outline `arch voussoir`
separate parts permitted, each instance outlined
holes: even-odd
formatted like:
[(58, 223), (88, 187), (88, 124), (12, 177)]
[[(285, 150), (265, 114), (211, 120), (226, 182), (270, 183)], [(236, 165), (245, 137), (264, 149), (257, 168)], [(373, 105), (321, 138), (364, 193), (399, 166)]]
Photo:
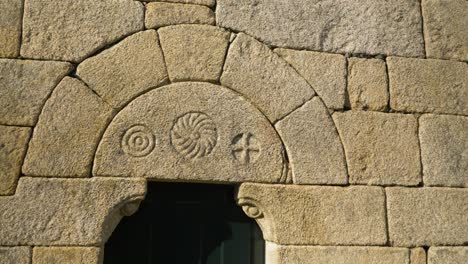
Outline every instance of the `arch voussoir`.
[(187, 81), (197, 81), (218, 82), (221, 74), (231, 34), (230, 32), (222, 28), (213, 26), (205, 25), (186, 24), (164, 27), (159, 29), (158, 31), (163, 52), (168, 70), (169, 77), (172, 82)]
[(228, 52), (223, 73), (220, 80), (221, 84), (230, 88), (238, 92), (247, 98), (260, 109), (271, 122), (274, 123), (313, 97), (315, 93), (308, 83), (291, 67), (275, 53), (265, 45), (251, 37), (243, 33), (239, 33), (231, 45)]
[(343, 185), (348, 183), (346, 160), (341, 140), (327, 108), (318, 96), (315, 97), (276, 123), (275, 126), (284, 143), (292, 169), (292, 176), (294, 184), (324, 184)]
[(120, 108), (140, 94), (154, 87), (159, 86), (168, 82), (168, 76), (157, 32), (154, 30), (146, 30), (134, 34), (124, 39), (110, 48), (98, 54), (83, 61), (77, 68), (77, 75), (93, 90), (107, 102), (111, 104), (114, 108)]
[(58, 85), (45, 105), (33, 133), (22, 169), (23, 174), (28, 176), (61, 177), (90, 177), (93, 158), (95, 150), (103, 130), (114, 113), (113, 109), (98, 96), (94, 93), (82, 82), (75, 78), (65, 77)]

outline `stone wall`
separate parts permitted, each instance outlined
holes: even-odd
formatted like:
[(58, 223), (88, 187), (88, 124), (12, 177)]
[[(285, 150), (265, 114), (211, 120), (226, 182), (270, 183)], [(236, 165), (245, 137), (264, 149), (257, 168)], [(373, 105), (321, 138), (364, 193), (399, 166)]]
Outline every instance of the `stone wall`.
[(327, 0), (174, 0), (142, 2), (129, 0), (11, 0), (0, 2), (0, 263), (101, 263), (104, 244), (122, 217), (134, 213), (146, 194), (146, 180), (237, 184), (236, 199), (247, 215), (259, 223), (266, 241), (267, 264), (343, 263), (428, 264), (465, 264), (468, 257), (468, 0), (361, 0), (349, 1)]

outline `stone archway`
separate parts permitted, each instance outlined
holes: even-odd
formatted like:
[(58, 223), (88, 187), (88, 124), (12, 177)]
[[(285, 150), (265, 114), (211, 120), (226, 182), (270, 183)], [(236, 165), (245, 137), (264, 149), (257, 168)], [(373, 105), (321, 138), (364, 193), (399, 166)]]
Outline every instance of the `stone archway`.
[[(1, 245), (50, 245), (98, 247), (103, 245), (123, 215), (129, 215), (137, 209), (138, 203), (145, 195), (145, 178), (164, 180), (242, 183), (246, 182), (312, 184), (347, 184), (347, 175), (343, 147), (328, 110), (307, 82), (288, 64), (265, 45), (243, 33), (235, 34), (218, 27), (202, 25), (180, 25), (135, 33), (109, 48), (90, 57), (78, 65), (77, 71), (64, 78), (46, 101), (32, 135), (22, 169), (24, 176), (20, 178), (15, 195), (0, 198), (0, 209), (5, 212), (0, 219), (6, 226), (0, 230)], [(275, 228), (271, 228), (272, 214), (260, 208), (257, 202), (240, 195), (239, 203), (248, 215), (259, 222), (267, 239), (276, 242)], [(201, 128), (198, 124), (204, 124), (202, 134), (190, 134), (187, 128)], [(191, 141), (206, 136), (202, 144), (186, 143), (186, 135)], [(251, 149), (255, 154), (241, 153), (249, 143), (254, 143)], [(26, 226), (26, 218), (31, 228), (16, 232), (19, 226)], [(315, 129), (302, 134), (305, 127)]]
[[(135, 211), (148, 192), (146, 186), (148, 180), (224, 183), (237, 186), (236, 203), (262, 226), (269, 264), (314, 262), (319, 263), (420, 263), (433, 264), (437, 262), (465, 263), (468, 256), (468, 176), (468, 63), (465, 26), (468, 0), (333, 1), (311, 0), (304, 1), (166, 0), (11, 0), (1, 4), (0, 31), (0, 262), (41, 264), (78, 262), (95, 263), (107, 238), (122, 217)], [(201, 94), (176, 93), (164, 101), (174, 102), (174, 109), (161, 104), (151, 96), (180, 87), (210, 87), (207, 98), (219, 98), (219, 105), (213, 102), (222, 115), (203, 107)], [(213, 172), (226, 164), (230, 167), (219, 175)], [(265, 150), (270, 150), (274, 159), (264, 159)], [(141, 161), (152, 163), (161, 168), (149, 167)], [(240, 105), (245, 112), (230, 111)]]
[[(326, 107), (307, 82), (288, 64), (266, 46), (246, 34), (240, 33), (236, 35), (218, 27), (203, 25), (178, 25), (161, 28), (157, 31), (147, 30), (133, 34), (111, 47), (85, 60), (77, 67), (76, 76), (67, 77), (62, 80), (44, 106), (30, 143), (23, 167), (24, 174), (33, 176), (80, 177), (92, 176), (91, 169), (96, 148), (109, 122), (124, 106), (143, 93), (171, 82), (198, 81), (217, 83), (234, 91), (260, 111), (276, 129), (282, 140), (291, 170), (292, 182), (300, 184), (347, 184), (347, 175), (343, 148), (335, 126)], [(299, 133), (307, 126), (309, 134)], [(314, 130), (310, 131), (311, 124)]]

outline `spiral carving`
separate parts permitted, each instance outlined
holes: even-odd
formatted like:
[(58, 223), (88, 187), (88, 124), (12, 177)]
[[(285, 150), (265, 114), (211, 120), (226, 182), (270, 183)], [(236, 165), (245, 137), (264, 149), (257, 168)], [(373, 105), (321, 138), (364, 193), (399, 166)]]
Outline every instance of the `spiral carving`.
[(263, 213), (262, 211), (254, 200), (247, 198), (238, 198), (237, 204), (242, 207), (243, 210), (247, 216), (254, 219), (263, 218)]
[(171, 142), (177, 152), (187, 158), (198, 158), (206, 156), (210, 154), (216, 145), (217, 141), (217, 131), (216, 126), (212, 119), (204, 113), (190, 112), (178, 118), (172, 128), (171, 133)]
[(155, 146), (155, 137), (152, 132), (148, 127), (141, 125), (136, 125), (127, 129), (122, 139), (122, 148), (124, 152), (132, 156), (137, 157), (141, 157), (146, 156), (151, 153)]

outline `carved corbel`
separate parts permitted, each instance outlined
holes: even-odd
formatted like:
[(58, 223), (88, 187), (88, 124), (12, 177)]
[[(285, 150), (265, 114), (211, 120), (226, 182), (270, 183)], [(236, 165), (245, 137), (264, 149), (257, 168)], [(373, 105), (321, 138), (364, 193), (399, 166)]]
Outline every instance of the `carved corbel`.
[(262, 231), (264, 239), (268, 241), (274, 241), (275, 233), (274, 224), (271, 219), (271, 216), (264, 206), (259, 202), (253, 198), (244, 196), (243, 197), (241, 193), (237, 192), (236, 200), (238, 205), (241, 206), (245, 214), (256, 221)]

